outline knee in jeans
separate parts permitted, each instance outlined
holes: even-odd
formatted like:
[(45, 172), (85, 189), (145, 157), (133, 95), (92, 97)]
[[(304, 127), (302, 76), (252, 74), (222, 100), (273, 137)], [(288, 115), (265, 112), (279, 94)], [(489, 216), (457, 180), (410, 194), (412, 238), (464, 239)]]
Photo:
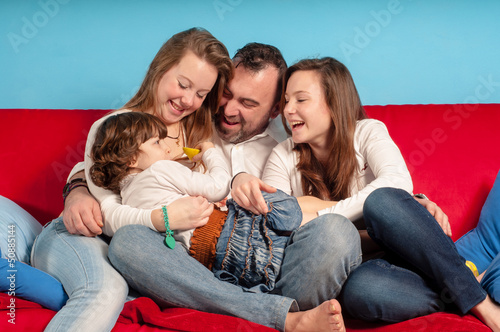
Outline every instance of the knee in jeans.
[(363, 214), (365, 215), (371, 211), (375, 209), (379, 209), (383, 206), (390, 206), (394, 201), (399, 193), (404, 190), (396, 188), (388, 187), (379, 188), (370, 193), (366, 199), (363, 208)]
[(108, 274), (104, 277), (106, 280), (95, 286), (98, 286), (90, 293), (94, 293), (94, 306), (104, 308), (114, 307), (118, 307), (122, 306), (125, 301), (128, 294), (128, 286), (125, 280), (119, 273), (115, 271), (116, 273)]
[(361, 249), (359, 233), (351, 221), (343, 216), (335, 214), (326, 214), (319, 217), (318, 218), (320, 222), (318, 232), (317, 234), (323, 238), (321, 243), (328, 247), (322, 248), (327, 252), (334, 252), (339, 255), (346, 256), (357, 256), (361, 255)]
[[(132, 246), (138, 243), (131, 238), (138, 235), (141, 232), (150, 228), (142, 225), (128, 225), (119, 228), (115, 233), (109, 246), (108, 252), (108, 256), (112, 262), (115, 258), (123, 256), (127, 258), (128, 252)], [(131, 245), (122, 245), (126, 243)]]
[(405, 190), (397, 188), (387, 187), (385, 188), (378, 188), (369, 195), (365, 201), (363, 208), (363, 214), (366, 225), (369, 229), (373, 226), (377, 226), (382, 229), (387, 229), (392, 226), (399, 228), (400, 227), (399, 220), (388, 218), (386, 216), (387, 211), (405, 209), (405, 205), (398, 203), (407, 197), (408, 193)]
[(120, 227), (114, 234), (112, 239), (114, 240), (117, 238), (123, 237), (127, 237), (131, 235), (136, 234), (142, 230), (144, 229), (148, 229), (149, 228), (143, 225), (133, 224), (132, 225), (128, 225)]

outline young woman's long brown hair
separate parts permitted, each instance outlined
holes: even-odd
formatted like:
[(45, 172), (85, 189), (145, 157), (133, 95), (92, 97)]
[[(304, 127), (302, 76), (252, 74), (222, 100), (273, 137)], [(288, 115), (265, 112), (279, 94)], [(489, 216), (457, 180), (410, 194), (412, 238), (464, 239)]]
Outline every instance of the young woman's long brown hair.
[(349, 71), (342, 63), (330, 57), (318, 59), (308, 59), (302, 60), (288, 68), (283, 78), (283, 90), (281, 102), (281, 112), (284, 126), (289, 134), (291, 134), (283, 114), (285, 93), (288, 81), (292, 74), (297, 71), (313, 71), (319, 74), (326, 102), (330, 110), (332, 122), (328, 137), (330, 141), (327, 161), (323, 164), (318, 161), (307, 143), (296, 144), (294, 149), (299, 155), (297, 168), (301, 172), (302, 184), (304, 195), (311, 195), (321, 199), (337, 201), (349, 197), (351, 193), (351, 187), (358, 171), (358, 164), (356, 158), (354, 144), (354, 134), (357, 121), (367, 117), (361, 102), (353, 80)]
[(199, 143), (211, 139), (213, 130), (211, 121), (212, 113), (217, 111), (220, 99), (227, 83), (233, 76), (233, 66), (226, 47), (209, 32), (201, 28), (193, 28), (173, 35), (159, 50), (152, 62), (142, 84), (137, 93), (123, 108), (138, 111), (145, 111), (153, 108), (155, 116), (158, 109), (156, 97), (159, 82), (162, 77), (170, 68), (179, 63), (184, 55), (189, 51), (214, 66), (218, 72), (218, 76), (213, 88), (207, 95), (200, 109), (181, 120), (186, 133), (186, 146), (195, 146)]

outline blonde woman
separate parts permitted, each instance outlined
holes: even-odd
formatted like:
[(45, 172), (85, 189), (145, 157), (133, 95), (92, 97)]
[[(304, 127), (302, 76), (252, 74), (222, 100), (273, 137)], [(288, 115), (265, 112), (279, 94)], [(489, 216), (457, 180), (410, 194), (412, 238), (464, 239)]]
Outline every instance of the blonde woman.
[[(68, 187), (75, 194), (78, 190), (80, 195), (72, 195), (72, 199), (81, 202), (65, 210), (64, 218), (55, 219), (42, 230), (35, 243), (32, 253), (32, 265), (51, 274), (62, 283), (69, 297), (65, 306), (56, 314), (47, 327), (46, 331), (108, 331), (112, 329), (122, 309), (128, 290), (126, 282), (107, 260), (108, 240), (120, 226), (131, 224), (142, 224), (161, 232), (166, 230), (160, 210), (140, 210), (121, 205), (119, 195), (94, 185), (88, 176), (92, 161), (90, 151), (100, 119), (94, 124), (89, 133), (85, 153), (85, 175), (87, 182), (82, 179), (74, 180)], [(184, 162), (182, 146), (193, 146), (212, 137), (211, 113), (216, 111), (224, 88), (233, 73), (232, 63), (225, 46), (206, 30), (195, 28), (175, 34), (163, 45), (153, 60), (138, 92), (120, 111), (146, 112), (154, 115), (167, 126), (169, 135), (164, 140), (177, 160)], [(87, 193), (86, 183), (90, 192), (98, 202)], [(199, 225), (185, 225), (186, 228), (193, 228)], [(99, 217), (102, 210), (103, 220)], [(209, 203), (204, 206), (209, 210)]]

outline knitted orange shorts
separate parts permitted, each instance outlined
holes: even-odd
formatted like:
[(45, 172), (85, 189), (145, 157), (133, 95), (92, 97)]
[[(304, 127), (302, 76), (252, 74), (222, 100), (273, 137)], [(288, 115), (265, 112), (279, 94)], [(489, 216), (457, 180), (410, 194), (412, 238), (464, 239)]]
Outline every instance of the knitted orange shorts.
[(214, 262), (216, 250), (216, 245), (227, 216), (227, 211), (221, 211), (215, 207), (213, 213), (210, 215), (209, 220), (204, 226), (196, 228), (191, 239), (191, 244), (189, 252), (191, 256), (211, 270)]

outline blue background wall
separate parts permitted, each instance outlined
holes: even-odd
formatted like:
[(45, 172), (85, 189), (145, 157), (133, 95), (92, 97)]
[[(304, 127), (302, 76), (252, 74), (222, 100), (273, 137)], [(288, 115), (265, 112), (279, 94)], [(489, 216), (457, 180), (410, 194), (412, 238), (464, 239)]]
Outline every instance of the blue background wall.
[(133, 94), (141, 83), (148, 65), (163, 42), (176, 32), (195, 26), (204, 27), (225, 43), (231, 55), (247, 42), (256, 41), (272, 44), (280, 48), (290, 65), (303, 57), (334, 56), (347, 65), (353, 75), (364, 105), (450, 103), (500, 103), (500, 1), (390, 0), (323, 1), (315, 0), (177, 0), (125, 0), (117, 1), (95, 0), (1, 0), (0, 8), (0, 108), (117, 108), (124, 104)]

